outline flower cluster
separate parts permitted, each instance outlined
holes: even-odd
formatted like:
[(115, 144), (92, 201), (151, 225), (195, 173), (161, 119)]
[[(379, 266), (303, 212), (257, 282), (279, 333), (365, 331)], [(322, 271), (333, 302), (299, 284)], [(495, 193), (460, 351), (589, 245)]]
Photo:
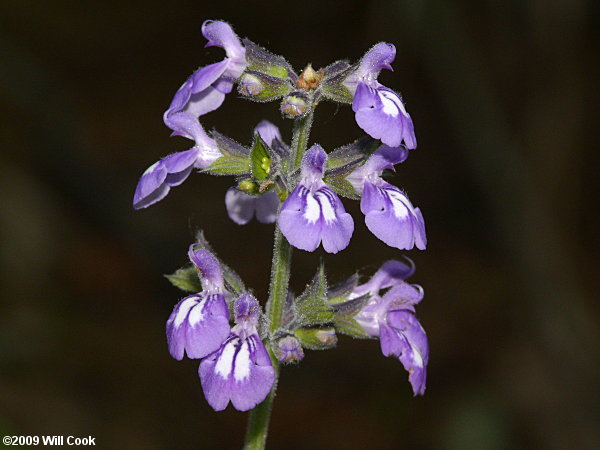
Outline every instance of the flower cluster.
[[(384, 170), (393, 173), (417, 146), (413, 123), (399, 94), (377, 81), (382, 68), (390, 70), (396, 54), (393, 44), (377, 43), (355, 64), (339, 60), (317, 71), (309, 65), (298, 74), (282, 56), (276, 55), (246, 39), (240, 40), (227, 22), (205, 21), (201, 30), (209, 45), (222, 48), (227, 55), (222, 61), (198, 68), (177, 91), (162, 119), (173, 134), (193, 141), (191, 148), (165, 156), (146, 170), (138, 181), (133, 200), (134, 209), (144, 209), (164, 199), (172, 188), (181, 184), (195, 170), (205, 174), (233, 176), (235, 180), (224, 195), (227, 214), (235, 224), (245, 225), (255, 217), (260, 223), (275, 224), (275, 244), (270, 294), (266, 309), (270, 316), (262, 320), (261, 307), (238, 275), (219, 260), (201, 234), (188, 250), (189, 264), (168, 277), (172, 283), (190, 294), (176, 304), (165, 326), (169, 352), (176, 359), (200, 359), (199, 374), (203, 391), (210, 406), (220, 412), (230, 403), (238, 410), (247, 411), (265, 400), (276, 382), (278, 364), (302, 361), (306, 350), (329, 349), (337, 344), (337, 332), (360, 338), (379, 338), (383, 355), (397, 358), (408, 372), (414, 395), (424, 394), (429, 350), (427, 337), (415, 314), (415, 305), (423, 299), (422, 287), (405, 282), (414, 273), (414, 265), (393, 260), (384, 263), (369, 281), (359, 285), (357, 274), (338, 286), (329, 287), (323, 263), (300, 296), (288, 291), (291, 246), (311, 252), (322, 246), (327, 253), (338, 253), (349, 245), (354, 229), (354, 219), (347, 213), (341, 198), (359, 200), (367, 229), (387, 245), (402, 250), (425, 249), (427, 242), (423, 215), (402, 190), (384, 179)], [(277, 101), (283, 118), (294, 119), (294, 135), (289, 145), (275, 125), (263, 119), (254, 129), (248, 146), (241, 144), (215, 130), (206, 131), (199, 119), (220, 107), (236, 85), (241, 98), (259, 102)], [(318, 144), (307, 145), (316, 107), (322, 100), (351, 105), (357, 125), (368, 135), (328, 152)]]
[(189, 257), (199, 274), (202, 285), (202, 291), (181, 300), (175, 307), (167, 322), (166, 327), (169, 350), (174, 359), (181, 360), (185, 352), (190, 359), (202, 359), (199, 369), (199, 373), (204, 393), (209, 404), (217, 411), (225, 409), (230, 400), (236, 409), (243, 411), (251, 409), (264, 400), (273, 385), (275, 377), (271, 361), (257, 330), (260, 311), (260, 307), (256, 299), (248, 293), (244, 293), (235, 300), (233, 306), (236, 325), (231, 328), (229, 324), (229, 312), (221, 267), (215, 256), (205, 249), (195, 251), (192, 244), (189, 250)]
[[(221, 46), (228, 56), (222, 61), (200, 68), (190, 76), (176, 93), (164, 116), (165, 124), (177, 135), (193, 140), (195, 144), (191, 149), (167, 156), (150, 167), (141, 177), (134, 196), (134, 208), (145, 208), (164, 198), (172, 187), (181, 184), (195, 168), (208, 173), (236, 175), (239, 183), (227, 191), (225, 201), (229, 217), (240, 226), (247, 223), (255, 216), (262, 224), (277, 221), (280, 199), (284, 200), (279, 215), (278, 223), (289, 242), (299, 249), (314, 251), (321, 243), (325, 251), (335, 253), (347, 247), (354, 229), (353, 219), (347, 214), (338, 195), (361, 199), (361, 210), (370, 231), (385, 243), (399, 249), (426, 248), (424, 217), (399, 188), (383, 180), (382, 171), (406, 160), (409, 150), (416, 147), (413, 123), (397, 93), (376, 81), (382, 68), (390, 69), (395, 56), (395, 46), (384, 43), (377, 44), (354, 66), (341, 60), (317, 72), (309, 66), (298, 76), (283, 58), (270, 53), (247, 40), (242, 43), (227, 23), (207, 20), (201, 28), (209, 46)], [(374, 139), (351, 155), (330, 153), (337, 164), (333, 167), (325, 151), (317, 143), (302, 157), (300, 174), (290, 160), (295, 154), (283, 141), (276, 126), (263, 120), (253, 134), (260, 137), (262, 153), (242, 146), (215, 132), (211, 138), (199, 123), (199, 117), (219, 107), (237, 81), (241, 95), (252, 100), (267, 101), (283, 98), (280, 109), (285, 117), (297, 118), (306, 115), (323, 99), (352, 104), (357, 124)]]

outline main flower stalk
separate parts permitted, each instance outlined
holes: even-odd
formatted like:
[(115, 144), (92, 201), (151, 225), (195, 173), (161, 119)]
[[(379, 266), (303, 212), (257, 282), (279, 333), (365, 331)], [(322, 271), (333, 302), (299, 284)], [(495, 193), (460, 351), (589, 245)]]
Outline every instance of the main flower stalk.
[[(274, 245), (270, 285), (270, 293), (266, 309), (269, 320), (269, 331), (271, 335), (280, 327), (285, 303), (288, 293), (292, 254), (292, 247), (282, 234), (278, 225), (275, 226)], [(271, 391), (265, 400), (250, 412), (245, 440), (244, 449), (249, 450), (257, 450), (265, 448), (272, 407), (276, 391), (279, 374), (279, 361), (274, 355), (272, 346), (268, 346), (268, 351), (273, 364), (276, 378)], [(293, 140), (293, 148), (296, 160), (300, 161), (306, 150), (312, 122), (313, 113), (311, 110), (307, 115), (295, 121)]]

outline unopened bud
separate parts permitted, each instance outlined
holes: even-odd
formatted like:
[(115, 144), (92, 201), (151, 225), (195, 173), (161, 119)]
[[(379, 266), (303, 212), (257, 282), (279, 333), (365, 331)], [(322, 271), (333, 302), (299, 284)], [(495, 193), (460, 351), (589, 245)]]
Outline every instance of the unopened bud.
[(258, 192), (259, 188), (259, 186), (255, 182), (250, 179), (242, 179), (238, 184), (237, 188), (241, 191), (250, 194), (254, 194)]
[(238, 90), (240, 94), (253, 97), (261, 94), (265, 89), (260, 79), (256, 76), (252, 74), (245, 73), (241, 78), (239, 82)]
[(299, 342), (295, 337), (291, 336), (287, 336), (283, 338), (278, 340), (276, 346), (274, 350), (276, 356), (280, 362), (288, 363), (302, 360), (304, 358), (304, 354), (301, 346)]
[(303, 328), (295, 330), (295, 335), (305, 349), (306, 348), (317, 350), (322, 350), (330, 348), (336, 345), (337, 341), (337, 337), (335, 333), (335, 330), (332, 326), (327, 328)]
[(308, 64), (301, 74), (296, 83), (297, 87), (301, 89), (306, 90), (316, 89), (319, 85), (324, 75), (324, 70), (322, 69), (317, 72), (312, 68), (311, 64)]
[(281, 113), (288, 118), (296, 118), (305, 114), (307, 109), (307, 103), (305, 99), (301, 97), (293, 95), (291, 95), (284, 98), (281, 103), (280, 108)]

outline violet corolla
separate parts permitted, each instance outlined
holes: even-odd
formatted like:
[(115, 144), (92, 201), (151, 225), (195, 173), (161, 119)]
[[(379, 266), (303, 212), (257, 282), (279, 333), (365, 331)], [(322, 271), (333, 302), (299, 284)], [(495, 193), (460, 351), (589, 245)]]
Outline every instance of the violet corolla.
[[(409, 379), (415, 395), (423, 395), (426, 387), (426, 370), (429, 354), (429, 347), (426, 333), (416, 317), (414, 306), (423, 299), (423, 290), (420, 286), (408, 284), (404, 281), (414, 273), (414, 266), (408, 266), (401, 262), (393, 260), (385, 263), (368, 282), (355, 288), (349, 298), (354, 298), (367, 294), (371, 295), (368, 302), (356, 315), (354, 319), (370, 337), (379, 337), (382, 354), (399, 359), (409, 374)], [(384, 294), (379, 293), (387, 288)]]
[(407, 149), (416, 149), (416, 139), (412, 119), (406, 110), (401, 98), (397, 93), (379, 83), (377, 79), (380, 71), (384, 69), (392, 70), (391, 64), (395, 58), (396, 50), (394, 45), (386, 43), (378, 43), (364, 55), (357, 69), (348, 76), (343, 83), (353, 96), (352, 106), (357, 124), (371, 136), (392, 147), (399, 147), (403, 141)]
[(247, 65), (245, 57), (245, 50), (237, 36), (233, 31), (230, 25), (224, 22), (207, 20), (202, 24), (202, 33), (208, 41), (207, 46), (217, 46), (224, 49), (227, 56), (223, 61), (202, 67), (193, 73), (179, 89), (176, 93), (169, 107), (165, 112), (163, 118), (166, 125), (174, 131), (173, 135), (180, 135), (192, 139), (194, 138), (190, 130), (199, 117), (220, 107), (224, 100), (226, 94), (230, 93), (234, 83), (240, 76)]
[(133, 203), (135, 209), (141, 209), (150, 206), (166, 197), (172, 187), (181, 185), (194, 169), (205, 169), (222, 156), (214, 140), (208, 136), (197, 120), (187, 129), (195, 142), (194, 146), (188, 150), (171, 154), (158, 161), (147, 169), (140, 178), (135, 191)]
[(230, 330), (228, 308), (226, 302), (222, 271), (219, 263), (213, 254), (203, 249), (195, 251), (193, 244), (189, 249), (188, 255), (200, 275), (203, 291), (196, 294), (186, 297), (175, 306), (166, 324), (166, 329), (169, 351), (172, 357), (180, 361), (186, 352), (189, 358), (195, 359), (204, 357), (218, 349), (223, 341), (229, 336)]
[(234, 307), (236, 324), (231, 330), (230, 334), (217, 351), (205, 358), (200, 364), (199, 373), (203, 390), (208, 403), (217, 411), (225, 409), (230, 401), (237, 410), (246, 411), (253, 408), (264, 400), (274, 384), (275, 374), (269, 355), (257, 332), (260, 309), (258, 302), (254, 297), (246, 293), (236, 300)]
[(353, 219), (345, 210), (341, 201), (335, 192), (322, 181), (327, 156), (326, 152), (316, 143), (305, 154), (302, 163), (301, 179), (298, 185), (282, 205), (278, 220), (281, 231), (288, 241), (295, 247), (309, 251), (314, 251), (322, 242), (324, 250), (330, 253), (336, 253), (348, 246), (354, 227)]
[(395, 248), (410, 250), (415, 246), (422, 250), (426, 248), (426, 237), (424, 220), (420, 209), (414, 207), (406, 195), (395, 186), (383, 180), (381, 176), (384, 169), (394, 170), (394, 165), (402, 162), (408, 157), (408, 150), (402, 147), (392, 148), (384, 145), (377, 150), (367, 161), (364, 165), (354, 170), (347, 178), (357, 192), (361, 194), (361, 210), (365, 216), (365, 222), (369, 230), (376, 236), (388, 245)]

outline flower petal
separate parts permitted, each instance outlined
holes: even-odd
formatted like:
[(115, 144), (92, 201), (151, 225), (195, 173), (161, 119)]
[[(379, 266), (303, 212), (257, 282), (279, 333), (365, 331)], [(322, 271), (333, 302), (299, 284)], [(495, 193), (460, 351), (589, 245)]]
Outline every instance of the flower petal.
[(234, 32), (231, 26), (225, 22), (221, 21), (206, 20), (202, 26), (202, 33), (208, 41), (205, 47), (216, 46), (223, 48), (225, 50), (228, 57), (234, 59), (243, 59), (245, 56), (245, 50), (238, 37)]
[(427, 336), (423, 328), (420, 324), (415, 315), (407, 311), (390, 311), (388, 314), (388, 321), (389, 325), (400, 332), (404, 338), (403, 348), (399, 358), (405, 368), (409, 373), (409, 380), (412, 386), (415, 395), (421, 395), (425, 392), (426, 382), (426, 368), (429, 356), (429, 349)]
[(170, 187), (179, 185), (189, 176), (200, 154), (196, 147), (185, 151), (172, 154), (162, 159), (147, 169), (142, 176), (139, 181), (135, 191), (133, 205), (135, 210), (145, 208), (161, 200), (168, 194)]
[(395, 60), (396, 50), (393, 44), (381, 42), (372, 47), (363, 57), (357, 69), (348, 76), (344, 83), (349, 90), (354, 93), (357, 87), (357, 83), (363, 82), (376, 87), (380, 84), (376, 80), (380, 72), (383, 69), (393, 70), (390, 64)]
[(413, 305), (418, 304), (423, 299), (424, 295), (422, 287), (418, 285), (413, 285), (405, 282), (401, 282), (393, 286), (383, 297), (384, 301), (390, 301), (390, 310), (397, 310), (406, 309), (414, 311)]
[(425, 249), (426, 243), (424, 224), (422, 216), (412, 205), (406, 196), (395, 187), (385, 182), (381, 187), (369, 182), (365, 182), (361, 204), (361, 210), (365, 215), (365, 222), (370, 231), (377, 237), (388, 245), (400, 249), (411, 250), (415, 245), (421, 250)]
[(274, 370), (263, 343), (257, 335), (253, 334), (246, 339), (243, 339), (233, 333), (223, 344), (220, 349), (201, 362), (199, 369), (199, 374), (203, 390), (208, 403), (217, 411), (225, 409), (230, 400), (237, 410), (246, 411), (253, 408), (264, 400), (272, 388), (275, 378)]
[(364, 83), (358, 83), (352, 106), (357, 124), (372, 137), (380, 140), (391, 147), (399, 147), (403, 141), (408, 149), (416, 148), (416, 140), (413, 123), (401, 100), (395, 92), (382, 86), (377, 88), (371, 87)]
[(238, 225), (245, 225), (251, 220), (254, 215), (256, 204), (256, 198), (241, 191), (235, 188), (229, 188), (226, 194), (225, 199), (226, 208), (229, 218)]
[(267, 145), (271, 146), (274, 139), (278, 139), (276, 140), (283, 141), (279, 130), (277, 126), (266, 120), (262, 120), (256, 127), (254, 131), (260, 135)]
[(195, 359), (204, 357), (218, 349), (230, 333), (229, 314), (223, 294), (209, 295), (196, 294), (185, 298), (177, 304), (167, 322), (166, 327), (169, 350), (172, 356), (177, 360), (181, 360), (185, 351), (189, 358)]
[(274, 223), (277, 219), (277, 214), (280, 203), (277, 194), (273, 189), (257, 198), (255, 203), (256, 209), (256, 217), (259, 222), (266, 224), (270, 223)]
[(278, 221), (281, 231), (292, 245), (303, 250), (314, 251), (322, 240), (325, 251), (335, 253), (347, 247), (354, 229), (353, 219), (345, 210), (341, 202), (337, 196), (331, 189), (324, 185), (313, 193), (303, 185), (299, 185), (282, 205)]
[[(279, 213), (278, 222), (280, 228), (283, 234), (290, 243), (297, 248), (308, 251), (313, 251), (318, 247), (321, 240), (320, 235), (321, 226), (319, 222), (320, 212), (319, 205), (310, 192), (305, 186), (299, 185), (284, 202)], [(310, 194), (310, 203), (307, 199)]]
[(346, 211), (339, 197), (329, 188), (325, 186), (315, 192), (315, 197), (320, 205), (322, 226), (321, 237), (324, 250), (330, 253), (336, 253), (346, 248), (348, 245), (354, 230), (354, 225), (352, 217)]
[(195, 250), (195, 244), (191, 244), (188, 250), (188, 256), (190, 260), (196, 267), (199, 273), (203, 288), (204, 291), (210, 293), (223, 293), (224, 291), (223, 278), (221, 266), (218, 260), (212, 253), (205, 249)]
[(324, 172), (325, 165), (327, 160), (327, 155), (323, 148), (319, 144), (314, 144), (305, 154), (303, 157), (301, 169), (303, 182), (305, 184), (309, 184), (322, 179)]
[(391, 260), (384, 263), (371, 278), (369, 281), (363, 284), (356, 286), (352, 292), (353, 299), (368, 293), (377, 294), (380, 290), (400, 284), (414, 274), (415, 268), (414, 264), (410, 259), (406, 258), (409, 264), (395, 260)]

